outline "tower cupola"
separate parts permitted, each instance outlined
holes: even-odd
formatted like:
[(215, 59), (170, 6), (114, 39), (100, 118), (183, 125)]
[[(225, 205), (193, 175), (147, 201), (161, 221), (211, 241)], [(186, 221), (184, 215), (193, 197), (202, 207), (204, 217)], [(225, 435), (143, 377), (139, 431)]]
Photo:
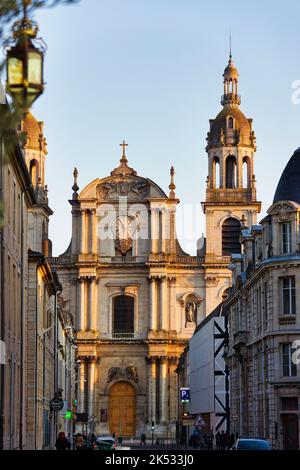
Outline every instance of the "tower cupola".
[(225, 106), (237, 107), (241, 102), (240, 96), (238, 94), (238, 80), (239, 74), (237, 68), (234, 66), (231, 53), (230, 54), (228, 64), (224, 71), (223, 78), (224, 76), (224, 95), (222, 96), (221, 103), (224, 107)]

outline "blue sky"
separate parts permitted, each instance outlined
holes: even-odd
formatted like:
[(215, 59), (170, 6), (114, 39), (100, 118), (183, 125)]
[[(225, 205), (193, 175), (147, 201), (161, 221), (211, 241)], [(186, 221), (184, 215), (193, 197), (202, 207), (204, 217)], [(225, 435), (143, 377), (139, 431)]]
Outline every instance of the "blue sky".
[(82, 0), (78, 5), (45, 10), (37, 15), (41, 35), (48, 44), (45, 67), (46, 90), (31, 110), (39, 120), (45, 120), (45, 132), (48, 142), (47, 175), (50, 203), (55, 215), (51, 218), (50, 233), (56, 255), (67, 249), (71, 234), (71, 208), (68, 203), (71, 193), (73, 166), (78, 166), (80, 188), (97, 177), (105, 177), (117, 165), (121, 151), (119, 144), (125, 138), (129, 144), (127, 151), (129, 162), (142, 176), (146, 176), (158, 183), (164, 190), (168, 190), (170, 165), (175, 167), (176, 192), (182, 203), (196, 206), (185, 224), (197, 221), (195, 232), (181, 244), (194, 255), (196, 248), (196, 240), (205, 230), (205, 223), (199, 204), (204, 199), (207, 162), (205, 149), (208, 120), (215, 117), (221, 108), (222, 74), (228, 59), (228, 36), (231, 28), (233, 57), (240, 74), (239, 91), (242, 96), (241, 110), (252, 119), (258, 146), (255, 169), (259, 199), (263, 201), (262, 217), (271, 202), (282, 170), (295, 149), (300, 146), (300, 106), (292, 103), (292, 82), (300, 79), (299, 26), (300, 4), (298, 0), (279, 2), (254, 0), (245, 6), (241, 1), (159, 0)]

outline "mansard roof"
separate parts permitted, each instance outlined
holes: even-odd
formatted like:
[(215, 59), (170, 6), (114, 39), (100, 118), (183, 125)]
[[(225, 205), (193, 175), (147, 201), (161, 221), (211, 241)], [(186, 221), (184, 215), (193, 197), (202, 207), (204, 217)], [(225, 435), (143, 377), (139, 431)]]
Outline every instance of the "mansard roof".
[(300, 204), (300, 148), (298, 148), (288, 162), (282, 174), (277, 187), (274, 197), (273, 204), (280, 201), (292, 201)]

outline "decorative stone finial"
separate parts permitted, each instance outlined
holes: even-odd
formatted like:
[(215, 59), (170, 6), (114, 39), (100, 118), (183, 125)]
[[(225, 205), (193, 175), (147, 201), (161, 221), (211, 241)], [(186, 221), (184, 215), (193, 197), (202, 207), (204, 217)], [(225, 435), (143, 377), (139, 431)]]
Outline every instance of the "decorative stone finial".
[(170, 191), (169, 196), (170, 199), (175, 199), (175, 192), (176, 186), (174, 182), (174, 178), (175, 172), (173, 165), (172, 167), (171, 165), (170, 172), (171, 179), (169, 187)]
[(79, 188), (77, 182), (78, 175), (78, 171), (76, 167), (75, 166), (73, 173), (74, 182), (72, 187), (73, 193), (73, 199), (78, 199), (78, 192)]
[(241, 220), (240, 219), (241, 225), (241, 230), (244, 230), (248, 228), (246, 224), (247, 224), (247, 220), (244, 214), (243, 213)]

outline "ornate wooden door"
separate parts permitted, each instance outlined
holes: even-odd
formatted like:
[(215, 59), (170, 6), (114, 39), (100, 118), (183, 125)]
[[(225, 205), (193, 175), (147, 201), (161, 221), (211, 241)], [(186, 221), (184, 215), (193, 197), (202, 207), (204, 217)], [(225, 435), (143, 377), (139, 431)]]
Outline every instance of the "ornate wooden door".
[(109, 427), (111, 435), (114, 431), (118, 437), (118, 435), (127, 436), (135, 436), (136, 430), (136, 395), (134, 387), (130, 384), (126, 382), (117, 382), (110, 388), (109, 403)]

